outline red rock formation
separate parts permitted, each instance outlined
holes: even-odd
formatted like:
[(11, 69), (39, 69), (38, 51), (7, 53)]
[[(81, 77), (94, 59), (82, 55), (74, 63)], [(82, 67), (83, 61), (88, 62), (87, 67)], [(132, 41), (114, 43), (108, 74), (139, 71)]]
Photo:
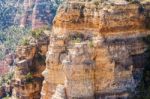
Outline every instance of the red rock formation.
[(23, 12), (20, 19), (20, 27), (26, 27), (31, 26), (33, 30), (34, 29), (41, 28), (41, 27), (50, 26), (54, 17), (56, 9), (55, 10), (54, 4), (55, 6), (57, 5), (56, 2), (49, 0), (24, 0), (23, 8)]

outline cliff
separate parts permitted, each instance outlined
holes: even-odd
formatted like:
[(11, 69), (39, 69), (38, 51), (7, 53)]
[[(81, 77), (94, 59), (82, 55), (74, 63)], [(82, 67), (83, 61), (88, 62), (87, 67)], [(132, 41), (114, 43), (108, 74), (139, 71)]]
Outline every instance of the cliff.
[[(90, 0), (67, 0), (61, 4), (53, 21), (53, 25), (50, 34), (45, 36), (45, 32), (40, 32), (40, 40), (37, 36), (39, 32), (33, 32), (35, 38), (32, 37), (26, 45), (18, 47), (17, 50), (16, 69), (14, 79), (13, 99), (19, 98), (20, 99), (89, 99), (115, 99), (120, 98), (127, 99), (135, 90), (141, 80), (142, 74), (143, 69), (146, 62), (147, 55), (146, 50), (148, 48), (147, 44), (143, 41), (143, 37), (145, 37), (150, 34), (150, 29), (149, 25), (150, 21), (150, 3), (144, 1), (131, 3), (124, 0), (110, 0), (106, 1)], [(35, 22), (39, 21), (38, 20), (32, 20)], [(46, 59), (41, 58), (46, 56)], [(42, 80), (44, 75), (44, 81)]]
[(145, 52), (147, 45), (143, 42), (142, 38), (148, 35), (150, 31), (148, 27), (149, 21), (150, 16), (149, 15), (150, 3), (145, 2), (135, 3), (130, 3), (124, 0), (116, 1), (111, 0), (109, 1), (102, 2), (94, 0), (89, 1), (87, 0), (69, 0), (60, 5), (58, 10), (53, 22), (53, 28), (52, 33), (50, 37), (50, 41), (49, 48), (47, 53), (46, 62), (46, 68), (43, 73), (44, 79), (41, 95), (42, 95), (41, 99), (66, 99), (64, 98), (73, 99), (88, 99), (121, 98), (125, 98), (129, 97), (130, 93), (133, 92), (140, 81), (145, 62), (147, 56)]
[(17, 25), (21, 27), (33, 27), (33, 29), (36, 28), (42, 27), (46, 25), (46, 26), (50, 26), (55, 15), (57, 8), (62, 1), (63, 0), (10, 0), (1, 0), (0, 3), (0, 8), (1, 6), (0, 13), (0, 29), (5, 29), (13, 25)]
[(54, 0), (23, 0), (22, 5), (23, 3), (23, 7), (21, 9), (20, 8), (16, 17), (16, 21), (20, 26), (21, 27), (32, 27), (32, 29), (35, 29), (40, 28), (46, 26), (50, 27), (53, 19), (54, 17), (58, 6), (61, 1), (62, 0), (58, 0), (57, 2)]
[(39, 34), (35, 34), (35, 32), (32, 32), (32, 36), (25, 40), (23, 40), (23, 44), (22, 44), (19, 46), (18, 46), (16, 51), (17, 57), (15, 60), (16, 61), (15, 64), (16, 64), (15, 68), (15, 72), (13, 80), (13, 87), (12, 99), (39, 99), (40, 97), (40, 93), (42, 86), (43, 76), (41, 75), (43, 71), (45, 68), (45, 57), (48, 47), (49, 40), (48, 35), (47, 33), (46, 35), (44, 31), (40, 31)]

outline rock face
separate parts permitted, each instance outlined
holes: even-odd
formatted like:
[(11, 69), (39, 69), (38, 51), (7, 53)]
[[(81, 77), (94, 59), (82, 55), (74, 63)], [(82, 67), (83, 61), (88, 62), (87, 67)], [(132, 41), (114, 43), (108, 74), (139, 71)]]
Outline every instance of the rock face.
[(119, 1), (113, 0), (104, 1), (88, 0), (66, 0), (59, 8), (56, 16), (53, 23), (53, 28), (52, 33), (50, 36), (50, 43), (48, 47), (48, 51), (46, 57), (46, 68), (43, 73), (44, 79), (43, 85), (41, 93), (41, 99), (106, 99), (111, 99), (122, 98), (127, 99), (125, 98), (129, 97), (130, 92), (133, 92), (141, 79), (142, 71), (144, 67), (146, 55), (145, 50), (147, 49), (147, 45), (144, 42), (142, 38), (150, 34), (149, 26), (150, 18), (150, 3), (146, 2), (134, 3), (130, 3), (123, 0)]
[(1, 8), (0, 15), (0, 29), (4, 29), (9, 27), (10, 26), (15, 25), (19, 25), (21, 27), (30, 27), (34, 29), (36, 28), (40, 28), (44, 26), (50, 26), (54, 17), (58, 6), (61, 2), (63, 0), (10, 0), (1, 0), (0, 3)]
[(62, 0), (58, 0), (57, 2), (54, 0), (25, 0), (23, 1), (23, 5), (22, 9), (19, 10), (21, 10), (19, 14), (18, 12), (18, 17), (16, 17), (16, 22), (17, 20), (21, 28), (22, 27), (32, 27), (32, 29), (35, 29), (40, 28), (46, 26), (50, 26), (54, 17), (57, 7), (61, 1)]
[(41, 75), (43, 71), (45, 68), (45, 57), (46, 51), (47, 53), (49, 39), (47, 35), (43, 33), (38, 39), (36, 38), (31, 37), (28, 45), (24, 45), (18, 46), (17, 50), (16, 51), (17, 56), (16, 61), (16, 65), (13, 84), (14, 85), (12, 99), (40, 99), (40, 93), (42, 86), (43, 76)]

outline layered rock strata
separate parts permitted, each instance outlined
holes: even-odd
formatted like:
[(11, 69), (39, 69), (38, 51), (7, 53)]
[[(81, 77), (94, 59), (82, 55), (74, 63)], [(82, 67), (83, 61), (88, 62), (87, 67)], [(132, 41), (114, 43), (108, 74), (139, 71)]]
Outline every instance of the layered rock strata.
[(43, 73), (44, 77), (45, 77), (44, 79), (43, 86), (41, 94), (42, 95), (42, 99), (47, 99), (49, 98), (54, 94), (56, 86), (59, 84), (64, 84), (64, 82), (65, 76), (63, 71), (62, 70), (62, 66), (61, 62), (59, 58), (60, 58), (62, 53), (62, 56), (64, 51), (64, 54), (66, 49), (65, 47), (65, 43), (64, 41), (60, 39), (61, 40), (56, 40), (58, 39), (54, 37), (50, 37), (51, 39), (49, 46), (49, 47), (46, 58), (46, 68), (44, 72)]
[(40, 93), (42, 85), (43, 78), (42, 73), (45, 68), (45, 57), (46, 51), (47, 53), (49, 39), (47, 35), (43, 33), (40, 37), (35, 39), (36, 38), (31, 37), (29, 40), (29, 44), (28, 45), (24, 45), (18, 46), (16, 52), (17, 56), (16, 61), (16, 65), (13, 84), (14, 85), (12, 99), (40, 99)]
[(16, 16), (16, 20), (15, 20), (20, 26), (21, 27), (32, 27), (32, 29), (35, 29), (47, 26), (50, 27), (56, 11), (58, 5), (61, 0), (58, 0), (57, 2), (54, 0), (24, 0), (23, 3), (23, 7), (19, 9), (18, 14)]
[(70, 0), (63, 3), (59, 8), (56, 16), (53, 23), (53, 28), (52, 33), (50, 37), (50, 43), (48, 49), (46, 60), (46, 68), (43, 73), (44, 79), (43, 85), (41, 93), (41, 99), (66, 99), (64, 98), (73, 99), (111, 99), (122, 98), (126, 99), (130, 93), (134, 91), (140, 80), (141, 79), (142, 71), (144, 67), (146, 55), (145, 50), (147, 49), (147, 45), (144, 42), (142, 38), (150, 34), (149, 26), (150, 10), (150, 3), (146, 2), (132, 3), (122, 0), (120, 2), (111, 0), (103, 2), (92, 0)]

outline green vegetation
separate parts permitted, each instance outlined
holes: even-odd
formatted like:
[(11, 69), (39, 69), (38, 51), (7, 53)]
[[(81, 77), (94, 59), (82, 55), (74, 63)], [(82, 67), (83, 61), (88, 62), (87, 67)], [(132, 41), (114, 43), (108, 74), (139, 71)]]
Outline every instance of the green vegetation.
[(33, 37), (37, 39), (40, 37), (43, 32), (43, 29), (37, 29), (32, 31), (31, 32)]
[(18, 0), (10, 0), (12, 1), (8, 0), (0, 0), (0, 30), (3, 29), (7, 28), (15, 23), (12, 22), (14, 22), (15, 14), (16, 16), (17, 7), (15, 5), (17, 1)]
[(8, 83), (9, 84), (10, 83), (12, 78), (13, 78), (14, 73), (12, 72), (9, 73), (0, 77), (0, 88), (4, 83)]
[(139, 1), (136, 0), (125, 0), (132, 3), (135, 3)]
[[(3, 59), (7, 50), (9, 52), (14, 52), (16, 48), (16, 47), (19, 43), (19, 42), (23, 37), (27, 36), (30, 32), (29, 33), (30, 29), (26, 28), (25, 30), (25, 28), (21, 28), (14, 26), (8, 28), (4, 30), (1, 30), (0, 33), (0, 59)], [(27, 44), (27, 40), (23, 39), (23, 43), (26, 44)]]
[[(28, 34), (30, 29), (22, 29), (16, 26), (12, 26), (15, 24), (18, 24), (18, 20), (14, 20), (17, 19), (16, 14), (21, 15), (26, 12), (25, 11), (24, 6), (22, 6), (24, 1), (23, 0), (17, 1), (19, 0), (0, 0), (0, 60), (4, 58), (6, 50), (10, 50), (8, 51), (13, 52), (18, 44), (20, 40), (23, 37), (27, 34)], [(50, 11), (52, 15), (55, 15), (57, 9), (59, 5), (64, 0), (53, 0), (53, 2), (50, 1), (52, 0), (48, 0), (46, 4), (45, 2), (43, 6), (44, 10), (45, 8)], [(41, 31), (39, 30), (38, 29), (35, 33), (33, 30), (33, 37), (34, 35), (36, 39), (37, 38), (40, 36)], [(28, 43), (28, 41), (24, 39), (22, 41), (23, 44), (27, 45)], [(32, 11), (35, 5), (34, 3), (30, 9)], [(50, 25), (49, 26), (50, 28), (51, 23), (52, 22), (46, 24)], [(45, 29), (49, 29), (48, 27), (44, 27)], [(31, 25), (27, 26), (30, 27), (30, 26)]]
[[(13, 78), (14, 72), (10, 72), (4, 75), (1, 75), (0, 78), (0, 88), (4, 88), (5, 84), (11, 85), (10, 84)], [(10, 99), (10, 94), (11, 93), (7, 92), (5, 93), (4, 93), (4, 97), (1, 99)], [(7, 90), (3, 91), (5, 92)]]
[(44, 32), (44, 30), (50, 30), (50, 27), (46, 26), (44, 26), (38, 29), (32, 30), (31, 33), (32, 37), (36, 38), (36, 39), (40, 38), (40, 37)]
[[(19, 24), (17, 20), (15, 20), (15, 18), (17, 19), (16, 15), (19, 14), (17, 15), (21, 15), (25, 13), (26, 13), (23, 5), (24, 0), (0, 0), (0, 30), (3, 29), (5, 29), (15, 24)], [(52, 12), (52, 14), (56, 15), (55, 14), (59, 5), (64, 0), (53, 0), (53, 3), (51, 0), (47, 0), (47, 3), (43, 3), (44, 7), (42, 8), (46, 7), (47, 9), (48, 10)], [(34, 2), (30, 9), (32, 11), (35, 6)], [(48, 23), (49, 26), (51, 23)]]
[(25, 78), (27, 82), (32, 82), (33, 77), (31, 73), (27, 73), (29, 74), (25, 75)]
[(29, 39), (28, 38), (24, 38), (20, 40), (20, 44), (25, 46), (29, 45)]
[(95, 46), (94, 45), (92, 40), (90, 40), (89, 43), (89, 45), (91, 48)]
[(93, 2), (97, 7), (99, 5), (100, 1), (98, 0), (94, 0)]
[(73, 33), (75, 34), (70, 34), (68, 39), (73, 42), (75, 43), (79, 43), (84, 39), (84, 35), (80, 33)]
[(6, 93), (6, 96), (1, 99), (11, 99), (10, 94), (8, 93)]
[(72, 41), (75, 43), (80, 43), (81, 42), (81, 38), (77, 38)]

